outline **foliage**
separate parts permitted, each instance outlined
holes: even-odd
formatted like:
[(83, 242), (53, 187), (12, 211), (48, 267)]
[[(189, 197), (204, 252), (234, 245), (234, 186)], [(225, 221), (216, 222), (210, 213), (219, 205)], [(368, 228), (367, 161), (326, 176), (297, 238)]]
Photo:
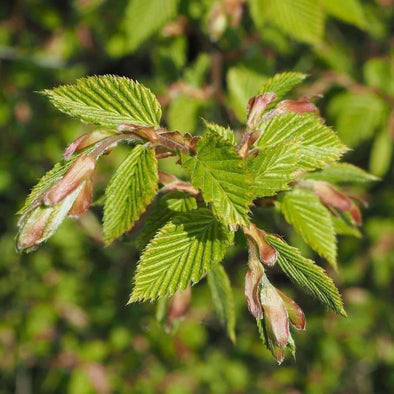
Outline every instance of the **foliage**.
[[(256, 19), (253, 8), (264, 1), (177, 1), (164, 12), (151, 1), (144, 2), (146, 15), (135, 14), (139, 1), (127, 0), (115, 3), (99, 1), (69, 3), (28, 2), (22, 7), (5, 3), (1, 5), (0, 40), (0, 124), (2, 139), (0, 184), (1, 230), (0, 297), (4, 306), (0, 326), (0, 348), (1, 392), (12, 392), (26, 387), (33, 392), (206, 392), (289, 392), (390, 392), (393, 377), (392, 318), (391, 290), (393, 261), (392, 188), (392, 150), (393, 56), (389, 43), (392, 10), (386, 2), (322, 1), (318, 11), (319, 36), (313, 37), (308, 32), (316, 23), (300, 22), (313, 12), (298, 13), (299, 30), (284, 25), (286, 10), (275, 10), (274, 17)], [(87, 126), (54, 112), (43, 98), (33, 93), (54, 86), (66, 86), (87, 75), (125, 75), (155, 93), (164, 113), (146, 121), (144, 112), (137, 112), (144, 126), (154, 125), (206, 138), (206, 128), (233, 144), (242, 140), (248, 98), (259, 94), (265, 81), (285, 69), (310, 76), (287, 97), (309, 97), (313, 101), (323, 94), (317, 105), (343, 141), (352, 145), (348, 152), (334, 142), (331, 165), (302, 174), (292, 171), (302, 148), (308, 154), (302, 139), (293, 138), (274, 146), (255, 147), (251, 161), (260, 174), (259, 191), (249, 191), (260, 196), (248, 217), (267, 232), (281, 234), (287, 242), (301, 251), (306, 261), (316, 260), (336, 282), (341, 291), (348, 319), (336, 318), (319, 310), (309, 295), (294, 291), (283, 273), (287, 268), (279, 250), (277, 267), (265, 267), (271, 281), (301, 305), (308, 319), (307, 332), (291, 332), (297, 345), (297, 362), (288, 359), (277, 369), (257, 336), (254, 318), (248, 316), (242, 289), (246, 258), (241, 231), (235, 234), (235, 246), (229, 246), (223, 267), (218, 265), (193, 288), (190, 312), (185, 315), (183, 323), (164, 321), (164, 328), (152, 318), (154, 305), (136, 303), (125, 308), (137, 257), (133, 244), (143, 249), (160, 229), (157, 223), (174, 222), (179, 214), (204, 206), (198, 195), (163, 184), (162, 171), (177, 174), (179, 185), (189, 178), (188, 169), (176, 164), (176, 158), (159, 159), (160, 192), (143, 215), (144, 228), (122, 236), (125, 241), (99, 249), (103, 241), (97, 221), (109, 179), (134, 149), (145, 145), (150, 133), (131, 137), (132, 130), (122, 130), (114, 123), (103, 132), (117, 140), (103, 154), (117, 146), (112, 155), (103, 155), (98, 164), (92, 208), (74, 222), (67, 219), (45, 246), (30, 254), (15, 254), (12, 242), (17, 219), (11, 214), (22, 207), (22, 196), (62, 154), (65, 145), (87, 131)], [(351, 200), (356, 194), (369, 203), (361, 232), (355, 225), (351, 212), (329, 208), (336, 234), (356, 235), (338, 238), (338, 272), (332, 271), (281, 218), (280, 200), (299, 182), (304, 187), (295, 189), (311, 195), (315, 182), (330, 182)], [(234, 311), (237, 318), (235, 348), (224, 336), (219, 320), (232, 338), (231, 302), (220, 304), (214, 294), (229, 294), (224, 280), (212, 287), (212, 273), (224, 269), (231, 283)], [(73, 162), (67, 158), (33, 191), (24, 211), (49, 187), (61, 180)], [(265, 165), (281, 176), (281, 181), (263, 188), (268, 179)], [(168, 316), (172, 304), (162, 300), (163, 314)], [(352, 164), (336, 163), (336, 153)], [(98, 139), (91, 149), (105, 150)], [(271, 162), (258, 153), (272, 152)], [(381, 181), (360, 170), (356, 166), (369, 170)], [(141, 23), (137, 33), (130, 17)], [(75, 151), (74, 160), (89, 148)], [(268, 105), (267, 112), (273, 109), (278, 100)], [(313, 155), (309, 153), (308, 165), (312, 165)], [(286, 168), (275, 157), (275, 150)]]

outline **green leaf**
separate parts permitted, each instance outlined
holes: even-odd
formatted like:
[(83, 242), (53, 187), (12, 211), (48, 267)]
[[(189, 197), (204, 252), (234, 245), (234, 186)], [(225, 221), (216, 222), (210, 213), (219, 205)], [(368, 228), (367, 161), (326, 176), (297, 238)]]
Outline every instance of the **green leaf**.
[(224, 140), (228, 142), (232, 145), (236, 146), (237, 143), (236, 138), (234, 133), (230, 128), (226, 128), (220, 125), (203, 120), (207, 129), (211, 132), (216, 134), (222, 138)]
[(300, 150), (300, 159), (299, 164), (305, 169), (312, 169), (325, 167), (329, 163), (334, 162), (340, 158), (343, 153), (348, 150), (341, 142), (333, 130), (323, 124), (320, 118), (313, 114), (308, 114), (286, 113), (288, 114), (279, 115), (263, 123), (262, 126), (261, 136), (255, 146), (262, 147), (266, 147), (292, 141), (296, 139), (301, 141)]
[(151, 242), (146, 247), (141, 257), (134, 280), (135, 285), (129, 302), (148, 300), (154, 300), (159, 297), (170, 296), (180, 289), (184, 290), (190, 282), (197, 283), (206, 272), (210, 270), (223, 259), (227, 249), (233, 239), (233, 233), (227, 230), (225, 226), (217, 220), (210, 210), (203, 208), (177, 215), (172, 219), (159, 231)]
[(292, 37), (296, 39), (307, 43), (316, 44), (321, 42), (323, 38), (324, 28), (324, 14), (320, 2), (313, 0), (249, 0), (251, 9), (251, 15), (256, 26), (260, 28), (268, 22), (273, 23)]
[(205, 53), (201, 53), (190, 67), (187, 68), (184, 73), (184, 78), (187, 83), (196, 88), (201, 87), (204, 83), (207, 75), (210, 69), (211, 63), (211, 59), (209, 55)]
[(151, 202), (157, 192), (158, 182), (157, 162), (153, 149), (142, 145), (137, 145), (119, 167), (107, 186), (105, 194), (106, 198), (104, 207), (103, 230), (104, 240), (108, 244), (121, 235), (132, 228), (134, 223), (140, 216)]
[(108, 127), (115, 127), (123, 123), (141, 126), (159, 126), (161, 115), (161, 108), (156, 98), (151, 91), (139, 83), (128, 78), (109, 75), (95, 76), (79, 79), (72, 85), (66, 85), (55, 88), (52, 90), (44, 90), (43, 92), (59, 110), (79, 119), (85, 122), (96, 124)]
[(235, 333), (235, 321), (234, 304), (232, 291), (230, 281), (223, 266), (219, 264), (206, 274), (213, 303), (220, 320), (222, 324), (226, 329), (229, 337), (234, 344), (236, 340)]
[(232, 226), (246, 224), (249, 222), (248, 214), (249, 210), (249, 206), (252, 202), (250, 187), (250, 179), (244, 167), (244, 162), (236, 153), (234, 147), (212, 135), (207, 135), (196, 144), (196, 156), (182, 156), (183, 166), (190, 171), (192, 183), (196, 188), (201, 189), (204, 200), (208, 203), (212, 203), (212, 209), (215, 214), (220, 217), (224, 224)]
[(311, 172), (307, 173), (301, 177), (304, 179), (321, 180), (336, 184), (347, 183), (360, 183), (360, 184), (372, 181), (376, 181), (379, 179), (373, 175), (368, 173), (360, 168), (348, 163), (336, 163), (325, 168), (319, 171)]
[(381, 177), (385, 175), (390, 168), (390, 164), (392, 161), (393, 155), (392, 157), (394, 147), (390, 131), (388, 127), (384, 127), (378, 134), (374, 140), (371, 151), (369, 163), (369, 170), (374, 174)]
[(344, 212), (342, 213), (338, 213), (338, 216), (332, 216), (332, 220), (336, 234), (342, 235), (353, 236), (357, 238), (361, 238), (362, 236), (360, 230), (352, 225), (350, 216), (348, 212)]
[(168, 0), (164, 1), (160, 0), (129, 0), (129, 2), (125, 12), (124, 27), (127, 38), (127, 44), (126, 44), (128, 51), (133, 51), (138, 48), (141, 44), (162, 28), (164, 24), (172, 19), (176, 16), (179, 0)]
[(342, 140), (348, 145), (352, 147), (356, 146), (364, 140), (371, 138), (377, 128), (381, 126), (387, 115), (387, 107), (385, 102), (378, 96), (372, 93), (358, 93), (346, 92), (336, 95), (330, 102), (328, 108), (328, 114), (336, 120), (335, 122), (338, 133)]
[(299, 168), (298, 164), (299, 154), (299, 143), (294, 142), (280, 144), (267, 148), (260, 148), (257, 157), (249, 156), (246, 164), (248, 168), (253, 176), (253, 181), (252, 186), (254, 197), (274, 196), (278, 191), (288, 189), (288, 183), (295, 178), (295, 171)]
[(160, 228), (166, 224), (171, 219), (180, 213), (186, 212), (197, 208), (197, 204), (195, 198), (187, 193), (182, 191), (170, 191), (162, 196), (149, 214), (144, 223), (144, 226), (136, 242), (138, 249), (142, 250), (154, 236)]
[(245, 123), (246, 121), (246, 111), (248, 102), (251, 97), (258, 94), (258, 88), (265, 82), (266, 78), (260, 74), (243, 66), (241, 67), (234, 67), (229, 69), (226, 76), (229, 93), (229, 98), (230, 104), (235, 113), (235, 114), (239, 121)]
[(358, 0), (323, 0), (322, 4), (326, 12), (335, 17), (343, 21), (354, 25), (361, 28), (366, 28), (366, 22), (361, 4)]
[(285, 73), (280, 73), (267, 80), (262, 86), (259, 91), (259, 94), (270, 93), (276, 93), (276, 99), (271, 103), (269, 107), (273, 107), (276, 103), (283, 99), (295, 86), (299, 84), (305, 79), (307, 75), (297, 72), (283, 72)]
[(332, 217), (330, 213), (317, 196), (311, 191), (303, 189), (296, 189), (285, 193), (282, 198), (280, 206), (287, 222), (292, 225), (295, 229), (312, 248), (320, 255), (326, 258), (335, 269), (337, 266), (336, 258), (337, 254), (337, 247), (334, 227), (332, 221)]
[(322, 303), (341, 315), (346, 316), (341, 297), (337, 288), (332, 280), (321, 267), (317, 266), (312, 260), (304, 258), (296, 248), (290, 246), (276, 236), (268, 235), (266, 240), (274, 246), (278, 253), (277, 263), (287, 276), (299, 286), (305, 292), (313, 295)]

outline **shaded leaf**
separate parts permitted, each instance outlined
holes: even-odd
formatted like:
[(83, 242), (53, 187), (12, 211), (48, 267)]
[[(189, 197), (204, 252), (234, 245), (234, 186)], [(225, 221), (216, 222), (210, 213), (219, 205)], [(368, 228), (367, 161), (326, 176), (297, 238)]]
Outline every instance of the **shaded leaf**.
[(234, 133), (230, 128), (226, 128), (223, 126), (213, 123), (204, 120), (204, 123), (207, 129), (213, 133), (217, 134), (219, 136), (226, 141), (235, 146), (237, 143), (236, 138)]
[(159, 231), (145, 249), (141, 257), (134, 280), (135, 285), (130, 298), (130, 302), (146, 300), (154, 300), (159, 297), (170, 296), (180, 289), (185, 289), (190, 282), (195, 283), (199, 281), (203, 275), (223, 259), (226, 251), (233, 239), (233, 233), (227, 230), (225, 226), (217, 220), (210, 210), (203, 208), (180, 214), (173, 218), (163, 227)]
[(150, 148), (142, 145), (137, 145), (119, 167), (107, 186), (105, 194), (105, 199), (103, 223), (103, 231), (104, 239), (107, 244), (113, 241), (113, 240), (132, 228), (134, 223), (146, 209), (153, 199), (156, 193), (158, 185), (158, 181), (157, 162), (154, 151)]
[(295, 189), (284, 194), (281, 200), (280, 208), (285, 218), (314, 250), (322, 256), (326, 258), (332, 266), (336, 268), (337, 264), (336, 260), (337, 252), (336, 237), (331, 215), (325, 206), (321, 202), (319, 198), (312, 191), (301, 189)]

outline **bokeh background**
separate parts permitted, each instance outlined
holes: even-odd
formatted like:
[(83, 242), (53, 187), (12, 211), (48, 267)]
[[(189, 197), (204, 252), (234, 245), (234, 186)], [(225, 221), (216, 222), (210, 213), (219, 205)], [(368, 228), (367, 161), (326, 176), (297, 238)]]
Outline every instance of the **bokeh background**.
[[(4, 0), (0, 5), (0, 393), (215, 393), (385, 393), (394, 392), (394, 312), (393, 308), (394, 226), (393, 218), (394, 202), (392, 155), (394, 132), (394, 57), (393, 44), (394, 6), (392, 0), (297, 0), (219, 0), (67, 0)], [(288, 358), (279, 368), (260, 341), (253, 318), (248, 313), (243, 294), (246, 254), (238, 249), (232, 250), (225, 264), (232, 281), (237, 317), (237, 343), (233, 346), (215, 316), (205, 280), (193, 288), (191, 311), (169, 334), (155, 318), (155, 304), (126, 305), (138, 256), (131, 235), (107, 248), (102, 248), (99, 203), (77, 221), (67, 220), (52, 240), (30, 255), (15, 253), (16, 213), (33, 184), (60, 158), (66, 145), (81, 134), (93, 129), (56, 111), (37, 91), (70, 82), (85, 75), (113, 73), (142, 81), (158, 95), (165, 110), (164, 124), (173, 129), (199, 133), (203, 126), (201, 117), (238, 128), (245, 119), (245, 103), (267, 77), (286, 69), (304, 72), (310, 76), (294, 96), (324, 95), (316, 101), (329, 125), (333, 125), (351, 149), (344, 159), (380, 176), (381, 182), (348, 190), (369, 202), (360, 234), (339, 239), (339, 272), (330, 272), (344, 296), (348, 318), (339, 318), (293, 288), (280, 274), (274, 280), (303, 307), (307, 318), (307, 331), (295, 333), (297, 361)], [(124, 155), (121, 147), (102, 161), (96, 181), (96, 198), (101, 195), (112, 172)], [(316, 257), (289, 228), (279, 221), (279, 231), (306, 255)]]

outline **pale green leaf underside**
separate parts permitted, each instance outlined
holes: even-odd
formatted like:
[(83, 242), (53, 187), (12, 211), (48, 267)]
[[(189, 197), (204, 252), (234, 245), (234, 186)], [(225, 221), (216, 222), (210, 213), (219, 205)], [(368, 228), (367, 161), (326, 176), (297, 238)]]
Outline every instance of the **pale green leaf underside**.
[(285, 218), (314, 250), (321, 256), (326, 258), (335, 269), (337, 265), (336, 259), (337, 253), (337, 247), (334, 227), (332, 221), (332, 217), (328, 210), (321, 202), (319, 198), (312, 191), (301, 189), (295, 189), (285, 193), (282, 198), (280, 206)]
[(164, 24), (176, 16), (179, 0), (133, 0), (128, 2), (128, 7), (126, 8), (124, 22), (124, 27), (127, 37), (127, 47), (129, 51), (133, 51), (141, 45), (145, 41), (154, 34), (161, 29)]
[(256, 144), (259, 147), (266, 147), (289, 141), (296, 139), (301, 141), (300, 150), (300, 158), (299, 165), (308, 170), (325, 167), (327, 164), (338, 160), (347, 149), (341, 142), (333, 130), (323, 124), (320, 118), (313, 114), (299, 114), (290, 113), (277, 116), (262, 124), (262, 134)]
[(162, 196), (154, 206), (144, 222), (144, 226), (136, 242), (138, 249), (142, 250), (154, 236), (158, 230), (177, 214), (189, 211), (197, 208), (197, 204), (195, 198), (186, 192), (180, 191), (170, 191)]
[(207, 273), (207, 279), (212, 299), (215, 309), (222, 324), (226, 328), (229, 338), (235, 343), (235, 317), (233, 296), (230, 281), (224, 268), (221, 264), (217, 264), (212, 270)]
[(313, 0), (249, 0), (251, 4), (251, 11), (254, 22), (258, 27), (262, 27), (267, 22), (274, 23), (282, 30), (294, 38), (301, 41), (314, 44), (321, 42), (324, 31), (324, 14), (320, 2)]
[(277, 102), (283, 99), (286, 95), (289, 92), (297, 85), (301, 83), (306, 77), (306, 75), (298, 72), (283, 72), (285, 73), (280, 73), (268, 79), (261, 87), (258, 94), (271, 93), (276, 93), (276, 100), (269, 106), (274, 106)]
[(77, 80), (75, 84), (62, 86), (49, 90), (44, 90), (43, 92), (59, 110), (88, 123), (96, 124), (108, 127), (115, 127), (121, 124), (132, 124), (140, 126), (159, 126), (161, 115), (161, 107), (153, 93), (147, 88), (137, 82), (127, 78), (110, 75), (103, 75), (84, 78)]
[(379, 179), (373, 175), (368, 173), (360, 168), (348, 163), (338, 163), (329, 166), (319, 171), (311, 172), (306, 174), (301, 178), (306, 179), (319, 180), (326, 181), (330, 183), (338, 184), (345, 183), (364, 183), (372, 181), (376, 181)]
[(146, 300), (154, 300), (160, 297), (173, 295), (179, 289), (184, 290), (190, 282), (195, 283), (199, 281), (203, 275), (223, 259), (226, 251), (233, 239), (233, 233), (227, 230), (225, 226), (217, 220), (210, 210), (202, 208), (177, 215), (162, 227), (145, 249), (141, 257), (134, 280), (135, 285), (130, 298), (130, 302)]
[(158, 177), (157, 162), (154, 151), (150, 148), (142, 145), (137, 145), (119, 167), (111, 179), (107, 187), (105, 194), (105, 199), (103, 223), (103, 231), (104, 239), (107, 244), (113, 241), (113, 240), (132, 228), (135, 222), (145, 210), (147, 206), (151, 203), (157, 191), (158, 185)]
[(224, 140), (235, 146), (237, 143), (236, 138), (234, 132), (230, 129), (220, 125), (213, 123), (204, 120), (204, 123), (207, 129), (211, 132), (219, 136)]
[(260, 148), (257, 157), (249, 156), (247, 163), (247, 167), (253, 175), (253, 180), (252, 189), (255, 197), (271, 196), (282, 190), (288, 189), (288, 183), (294, 179), (294, 172), (298, 169), (299, 149), (299, 143), (293, 142), (281, 144), (267, 148)]
[(326, 272), (320, 267), (315, 264), (312, 260), (304, 258), (296, 248), (290, 246), (280, 239), (275, 236), (269, 235), (266, 240), (274, 246), (278, 253), (277, 263), (284, 273), (304, 291), (314, 296), (325, 305), (339, 314), (346, 315), (339, 292), (331, 278), (327, 276)]
[(221, 219), (224, 224), (229, 225), (247, 224), (249, 220), (248, 216), (249, 206), (252, 202), (250, 187), (250, 181), (242, 160), (236, 153), (234, 147), (212, 135), (208, 135), (199, 141), (196, 146), (196, 156), (183, 156), (183, 166), (188, 169), (191, 175), (192, 184), (197, 188), (201, 190), (205, 202), (212, 203), (212, 210)]

